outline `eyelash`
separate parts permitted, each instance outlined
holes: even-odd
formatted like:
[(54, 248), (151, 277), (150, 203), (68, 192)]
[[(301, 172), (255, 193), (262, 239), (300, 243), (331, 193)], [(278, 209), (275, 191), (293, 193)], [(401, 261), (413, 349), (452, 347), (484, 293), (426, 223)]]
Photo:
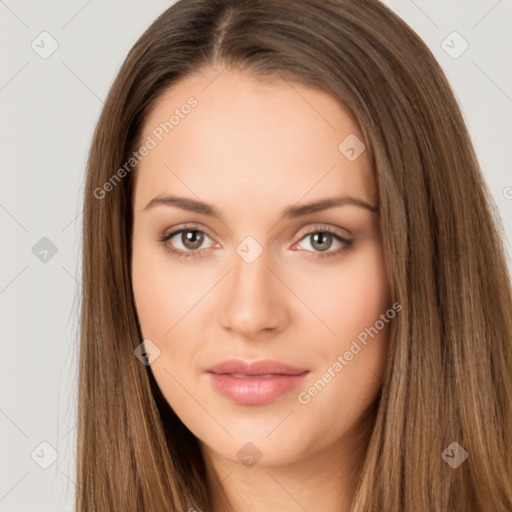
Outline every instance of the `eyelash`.
[[(167, 242), (176, 235), (188, 231), (196, 231), (204, 234), (211, 238), (206, 232), (194, 226), (183, 226), (182, 228), (167, 234), (164, 234), (158, 237), (158, 242), (162, 244), (165, 250), (178, 258), (190, 258), (201, 257), (203, 250), (186, 251), (172, 248), (167, 245)], [(339, 236), (332, 229), (325, 227), (318, 227), (302, 235), (301, 240), (313, 234), (320, 233), (327, 233), (332, 235), (344, 245), (336, 250), (322, 253), (320, 252), (315, 252), (313, 257), (326, 258), (339, 255), (349, 249), (353, 246), (353, 240), (348, 240)]]

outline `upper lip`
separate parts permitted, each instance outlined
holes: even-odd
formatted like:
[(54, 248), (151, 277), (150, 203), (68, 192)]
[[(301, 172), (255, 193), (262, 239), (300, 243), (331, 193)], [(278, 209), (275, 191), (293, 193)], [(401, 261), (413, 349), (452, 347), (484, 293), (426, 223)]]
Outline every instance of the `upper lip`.
[(212, 373), (219, 374), (238, 374), (251, 376), (272, 374), (275, 375), (301, 375), (309, 370), (291, 366), (278, 361), (271, 360), (246, 361), (239, 359), (230, 359), (209, 368), (205, 371)]

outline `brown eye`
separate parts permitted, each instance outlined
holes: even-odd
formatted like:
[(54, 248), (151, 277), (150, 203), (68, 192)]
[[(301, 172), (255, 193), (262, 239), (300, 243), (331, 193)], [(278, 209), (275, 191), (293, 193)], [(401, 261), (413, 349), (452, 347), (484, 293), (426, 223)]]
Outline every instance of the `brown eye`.
[(191, 250), (195, 250), (199, 248), (202, 244), (204, 240), (204, 233), (197, 230), (183, 230), (181, 236), (181, 241), (184, 247)]
[(203, 247), (204, 243), (209, 239), (212, 243), (210, 247), (214, 247), (214, 241), (202, 230), (191, 227), (187, 228), (186, 227), (167, 234), (164, 234), (158, 237), (158, 241), (162, 244), (167, 251), (179, 258), (189, 258), (202, 256), (204, 251), (202, 250), (208, 248), (208, 246)]

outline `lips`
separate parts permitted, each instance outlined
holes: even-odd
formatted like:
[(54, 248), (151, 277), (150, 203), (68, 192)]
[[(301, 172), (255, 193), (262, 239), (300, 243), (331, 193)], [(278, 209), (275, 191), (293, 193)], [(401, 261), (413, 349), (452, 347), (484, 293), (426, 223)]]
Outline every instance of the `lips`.
[(211, 367), (206, 370), (215, 390), (225, 397), (238, 404), (245, 405), (264, 405), (270, 403), (297, 386), (310, 371), (307, 369), (294, 367), (275, 360), (264, 360), (249, 362), (238, 359), (232, 359)]
[(279, 375), (299, 375), (309, 370), (306, 369), (296, 368), (274, 360), (263, 360), (251, 362), (247, 362), (239, 359), (232, 359), (219, 364), (207, 369), (208, 372), (219, 374), (238, 374), (246, 376)]

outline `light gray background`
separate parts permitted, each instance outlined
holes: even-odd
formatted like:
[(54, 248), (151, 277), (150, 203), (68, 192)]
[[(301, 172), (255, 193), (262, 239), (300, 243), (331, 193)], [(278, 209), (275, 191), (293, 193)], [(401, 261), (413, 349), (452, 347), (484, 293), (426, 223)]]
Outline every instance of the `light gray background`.
[[(56, 1), (0, 0), (0, 109), (1, 172), (0, 209), (2, 260), (0, 267), (1, 351), (0, 365), (0, 511), (72, 511), (74, 500), (76, 376), (81, 215), (80, 211), (86, 156), (106, 92), (128, 51), (152, 20), (173, 2), (167, 1), (118, 1), (80, 0)], [(512, 65), (512, 0), (427, 1), (395, 0), (386, 2), (426, 41), (448, 76), (468, 124), (485, 175), (503, 221), (510, 267), (512, 228)], [(45, 60), (31, 47), (32, 41), (42, 46), (39, 35), (45, 30), (59, 43), (56, 51)], [(45, 236), (57, 247), (57, 253), (43, 262), (31, 250)], [(456, 30), (470, 45), (456, 60), (446, 53), (442, 42), (457, 52), (462, 41), (449, 35)], [(41, 442), (49, 443), (59, 455), (46, 470), (39, 465), (51, 462), (52, 449)]]

